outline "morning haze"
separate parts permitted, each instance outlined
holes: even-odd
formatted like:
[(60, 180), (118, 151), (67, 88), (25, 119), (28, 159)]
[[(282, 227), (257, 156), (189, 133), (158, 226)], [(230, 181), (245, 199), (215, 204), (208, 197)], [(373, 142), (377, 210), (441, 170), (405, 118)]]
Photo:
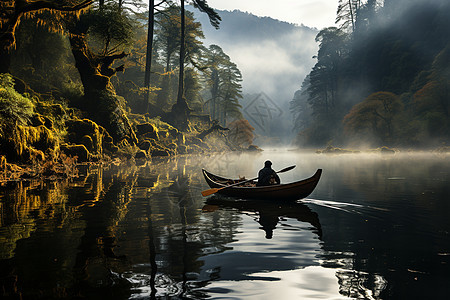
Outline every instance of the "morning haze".
[[(303, 79), (308, 73), (314, 64), (314, 56), (317, 52), (317, 44), (314, 39), (319, 30), (304, 26), (300, 26), (266, 17), (261, 17), (235, 10), (236, 11), (219, 11), (222, 18), (220, 29), (216, 30), (210, 26), (206, 17), (198, 13), (196, 15), (201, 23), (205, 36), (204, 44), (219, 44), (236, 64), (243, 74), (243, 89), (244, 99), (242, 103), (244, 107), (257, 97), (263, 91), (282, 111), (282, 116), (276, 113), (277, 118), (272, 121), (278, 125), (266, 129), (253, 122), (256, 133), (271, 138), (283, 135), (283, 143), (290, 143), (289, 139), (293, 139), (292, 130), (292, 118), (289, 111), (289, 104)], [(265, 143), (264, 139), (259, 139), (259, 143)]]
[[(300, 7), (319, 22), (336, 26), (310, 28), (238, 11), (215, 10), (212, 0), (173, 1), (119, 0), (0, 0), (0, 299), (312, 299), (448, 299), (450, 291), (450, 0), (219, 0), (223, 4), (246, 3), (255, 14), (268, 8), (293, 12)], [(333, 7), (333, 17), (325, 23), (321, 8)]]

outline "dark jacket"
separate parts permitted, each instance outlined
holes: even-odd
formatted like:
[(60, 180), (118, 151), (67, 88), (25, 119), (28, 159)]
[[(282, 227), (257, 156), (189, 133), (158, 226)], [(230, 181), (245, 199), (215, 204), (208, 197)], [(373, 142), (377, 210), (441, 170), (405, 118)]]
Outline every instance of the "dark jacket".
[(259, 171), (258, 175), (258, 179), (257, 186), (264, 186), (271, 185), (271, 179), (273, 178), (277, 184), (280, 184), (280, 179), (279, 177), (274, 170), (270, 167), (265, 167)]

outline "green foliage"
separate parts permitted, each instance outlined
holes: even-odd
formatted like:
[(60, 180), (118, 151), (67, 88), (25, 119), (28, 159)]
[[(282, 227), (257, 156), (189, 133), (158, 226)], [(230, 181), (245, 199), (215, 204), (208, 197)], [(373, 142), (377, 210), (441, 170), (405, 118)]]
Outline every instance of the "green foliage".
[(92, 10), (87, 14), (85, 16), (86, 20), (89, 24), (89, 32), (94, 42), (93, 44), (97, 44), (100, 49), (97, 50), (104, 55), (108, 55), (131, 45), (133, 41), (133, 25), (132, 20), (125, 10), (117, 3), (113, 2), (109, 2), (96, 9)]
[(184, 84), (185, 90), (184, 94), (186, 99), (187, 99), (191, 109), (195, 111), (202, 111), (202, 104), (199, 96), (201, 88), (200, 80), (199, 75), (193, 68), (186, 68), (184, 78)]
[(14, 88), (14, 82), (12, 76), (6, 73), (0, 74), (0, 132), (3, 136), (7, 136), (9, 131), (19, 126), (27, 125), (29, 123), (30, 119), (34, 112), (34, 106), (33, 101), (19, 94)]
[[(157, 16), (157, 26), (155, 29), (155, 54), (158, 58), (157, 63), (164, 67), (164, 71), (158, 74), (161, 89), (157, 94), (155, 106), (165, 110), (169, 109), (174, 102), (177, 89), (178, 76), (175, 68), (179, 67), (180, 36), (181, 27), (180, 26), (180, 9), (177, 7), (170, 7)], [(200, 108), (199, 103), (199, 90), (198, 75), (193, 70), (201, 67), (200, 60), (203, 55), (203, 45), (201, 41), (204, 37), (200, 22), (195, 21), (194, 16), (192, 12), (186, 11), (185, 40), (186, 53), (185, 60), (191, 66), (186, 70), (184, 80), (185, 90), (184, 88), (185, 97), (189, 104), (195, 108)]]
[[(16, 33), (18, 47), (12, 56), (12, 62), (11, 69), (13, 74), (18, 77), (29, 85), (33, 91), (44, 95), (43, 98), (62, 98), (69, 99), (76, 94), (80, 94), (82, 88), (78, 72), (74, 64), (73, 58), (67, 38), (58, 33), (51, 32), (45, 27), (41, 25), (36, 25), (38, 18), (36, 17), (22, 21)], [(40, 14), (39, 19), (43, 18), (49, 14)]]
[(222, 124), (225, 124), (228, 118), (233, 119), (242, 119), (242, 114), (240, 110), (241, 106), (238, 100), (242, 98), (242, 85), (241, 87), (242, 76), (240, 71), (227, 54), (226, 55), (218, 45), (211, 45), (205, 55), (206, 58), (204, 64), (208, 67), (204, 69), (204, 74), (206, 85), (206, 94), (207, 99), (206, 103), (212, 118), (220, 120)]
[[(7, 156), (8, 160), (16, 160), (45, 159), (44, 152), (46, 152), (51, 156), (56, 155), (55, 151), (58, 141), (52, 131), (43, 124), (47, 123), (42, 118), (37, 122), (36, 126), (31, 126), (31, 118), (37, 119), (40, 117), (35, 114), (35, 103), (38, 99), (31, 99), (22, 95), (14, 90), (14, 82), (10, 74), (0, 74), (0, 151)], [(48, 125), (51, 127), (51, 121)]]

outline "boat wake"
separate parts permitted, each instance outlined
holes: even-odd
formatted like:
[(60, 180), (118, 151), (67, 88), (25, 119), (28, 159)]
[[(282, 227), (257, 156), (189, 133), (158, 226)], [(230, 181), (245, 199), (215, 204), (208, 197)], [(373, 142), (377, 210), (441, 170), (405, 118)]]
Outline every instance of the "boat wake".
[(312, 204), (341, 211), (348, 213), (354, 214), (358, 214), (364, 216), (370, 215), (373, 217), (379, 218), (381, 217), (376, 215), (376, 212), (388, 212), (389, 209), (371, 206), (351, 203), (341, 202), (323, 200), (307, 198), (300, 201), (303, 203), (308, 204)]

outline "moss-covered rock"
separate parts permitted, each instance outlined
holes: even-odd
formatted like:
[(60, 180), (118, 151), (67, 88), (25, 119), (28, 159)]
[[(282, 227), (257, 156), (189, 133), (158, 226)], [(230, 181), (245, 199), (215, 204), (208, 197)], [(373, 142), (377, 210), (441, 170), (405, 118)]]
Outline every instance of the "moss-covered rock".
[(89, 152), (93, 153), (97, 152), (94, 148), (94, 143), (92, 137), (88, 135), (84, 135), (81, 139), (81, 144), (82, 144), (87, 148)]
[(109, 153), (114, 154), (118, 152), (119, 148), (113, 143), (113, 139), (109, 133), (101, 126), (99, 126), (99, 130), (102, 138), (102, 146), (103, 150)]
[(91, 120), (87, 119), (79, 119), (75, 118), (66, 121), (69, 142), (75, 144), (81, 144), (85, 146), (87, 150), (93, 153), (97, 154), (101, 154), (103, 150), (102, 143), (103, 135), (100, 130), (100, 126)]
[(107, 90), (92, 90), (85, 94), (85, 108), (94, 121), (106, 129), (117, 144), (125, 138), (132, 144), (137, 144), (138, 140), (124, 109), (126, 102), (124, 98), (113, 93)]
[(151, 156), (160, 157), (170, 156), (170, 151), (168, 149), (164, 149), (156, 148), (155, 149), (151, 149)]
[(40, 125), (36, 127), (30, 126), (23, 126), (19, 125), (14, 128), (11, 128), (11, 134), (0, 137), (0, 145), (1, 147), (0, 152), (6, 156), (8, 160), (29, 163), (36, 159), (41, 160), (45, 160), (45, 152), (50, 159), (52, 159), (56, 157), (59, 146), (59, 141), (52, 131), (43, 125)]
[(148, 151), (149, 151), (149, 150), (152, 146), (151, 142), (148, 140), (143, 140), (145, 141), (141, 141), (138, 146), (141, 150)]
[(136, 125), (137, 132), (138, 136), (142, 136), (146, 138), (152, 138), (156, 140), (159, 140), (158, 130), (156, 126), (152, 124), (147, 122), (147, 123), (140, 124)]
[(78, 157), (78, 162), (85, 162), (89, 161), (90, 156), (89, 152), (85, 146), (80, 144), (78, 145), (63, 144), (60, 146), (61, 152), (62, 152), (68, 156), (74, 157)]
[(192, 137), (185, 143), (189, 146), (197, 146), (204, 149), (209, 149), (209, 146), (201, 139), (197, 137)]
[(35, 149), (31, 147), (27, 147), (23, 152), (21, 157), (22, 157), (23, 160), (28, 162), (45, 161), (45, 155), (43, 151)]
[(30, 120), (32, 126), (37, 127), (35, 126), (44, 125), (45, 123), (45, 119), (42, 115), (38, 114), (34, 114)]
[(31, 146), (37, 149), (45, 152), (49, 150), (55, 151), (59, 145), (59, 139), (54, 135), (53, 131), (48, 128), (44, 125), (41, 125), (36, 127), (28, 127), (29, 133), (29, 142)]
[(135, 159), (139, 159), (144, 160), (148, 158), (147, 156), (147, 152), (143, 150), (138, 150), (135, 155)]

